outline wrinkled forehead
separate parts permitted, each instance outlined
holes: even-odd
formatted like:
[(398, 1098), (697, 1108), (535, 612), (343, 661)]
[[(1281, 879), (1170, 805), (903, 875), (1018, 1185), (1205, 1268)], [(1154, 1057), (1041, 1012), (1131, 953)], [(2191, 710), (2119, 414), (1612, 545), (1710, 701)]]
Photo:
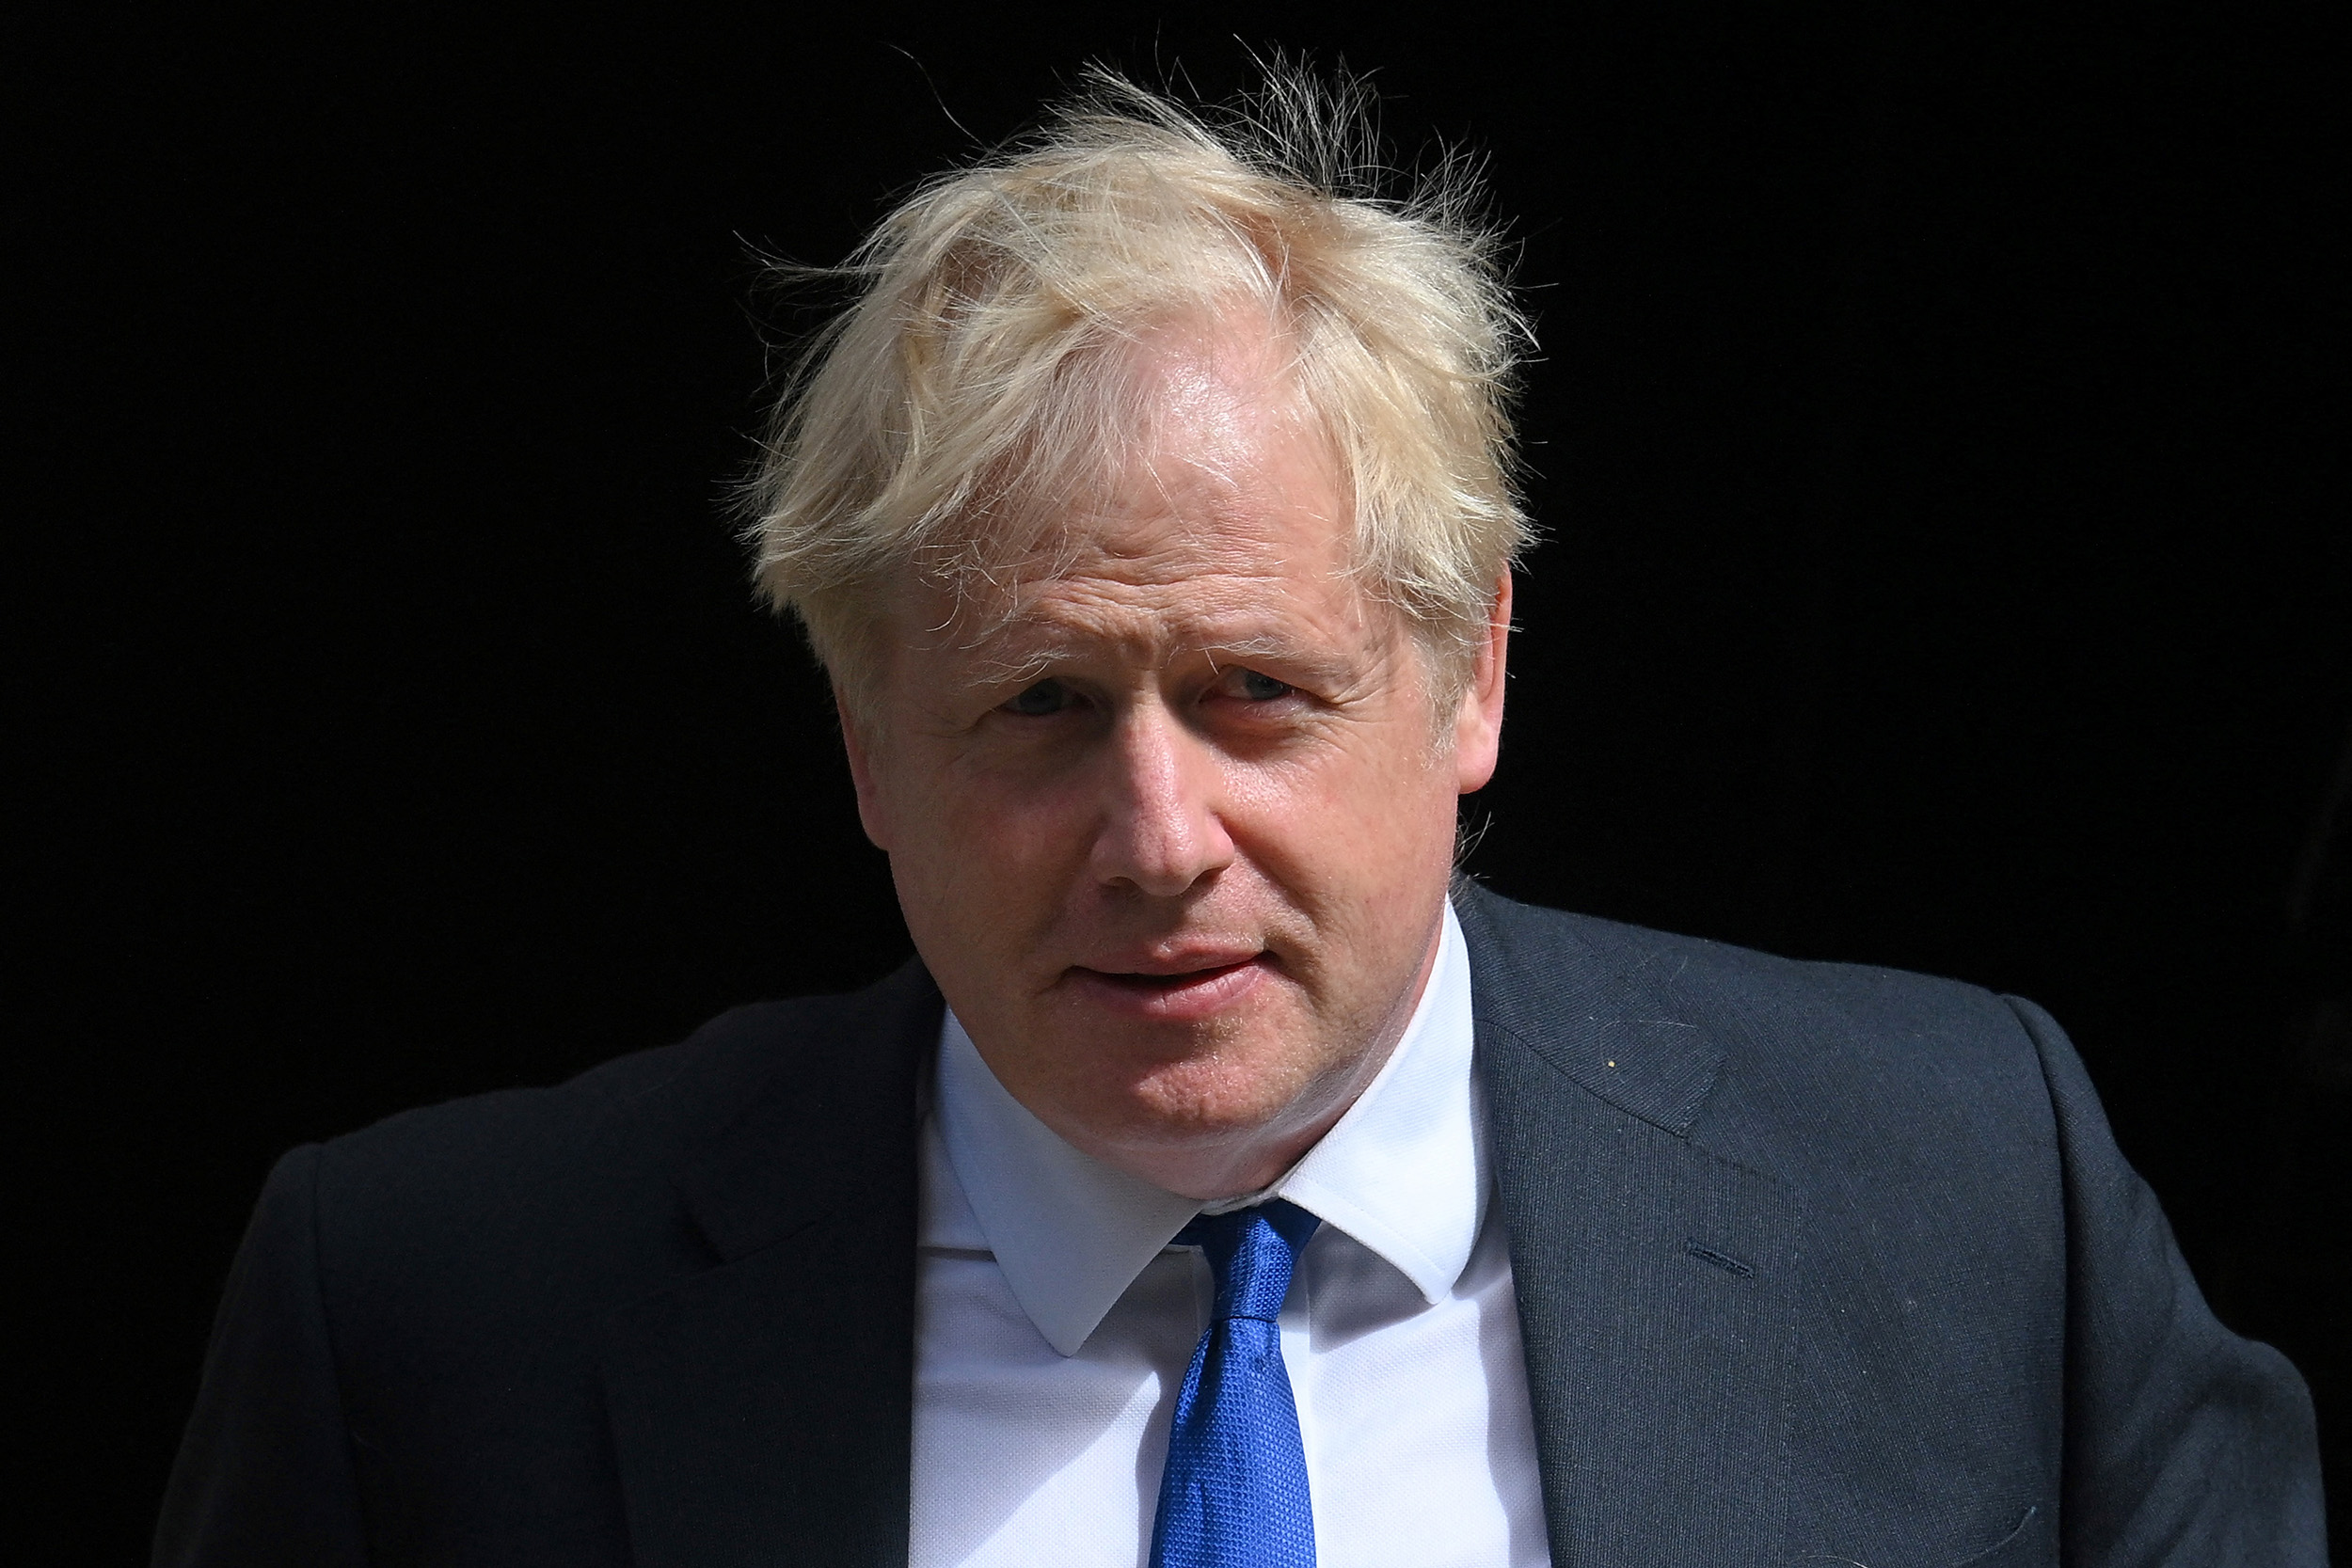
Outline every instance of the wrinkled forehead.
[(1107, 636), (1139, 617), (1190, 625), (1201, 635), (1305, 591), (1345, 588), (1336, 598), (1354, 603), (1352, 504), (1328, 432), (1301, 395), (1282, 344), (1265, 335), (1173, 326), (1118, 344), (1094, 382), (1080, 385), (1043, 422), (1025, 457), (966, 517), (953, 541), (912, 563), (901, 597), (930, 636), (967, 643), (1052, 629)]
[(911, 578), (897, 620), (903, 646), (939, 676), (953, 669), (959, 685), (1012, 679), (1054, 666), (1113, 664), (1160, 669), (1203, 653), (1217, 660), (1255, 664), (1270, 659), (1288, 669), (1334, 671), (1377, 660), (1397, 618), (1390, 606), (1367, 601), (1355, 577), (1343, 569), (1344, 543), (1327, 516), (1296, 506), (1257, 505), (1258, 497), (1205, 485), (1198, 497), (1176, 496), (1164, 507), (1129, 506), (1072, 521), (1061, 558), (956, 595)]

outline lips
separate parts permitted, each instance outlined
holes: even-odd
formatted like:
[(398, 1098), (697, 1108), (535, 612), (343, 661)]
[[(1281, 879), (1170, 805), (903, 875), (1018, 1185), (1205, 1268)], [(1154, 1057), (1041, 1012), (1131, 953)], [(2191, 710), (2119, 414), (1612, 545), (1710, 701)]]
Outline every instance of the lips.
[(1165, 1022), (1189, 1022), (1206, 1019), (1242, 1001), (1266, 978), (1274, 962), (1270, 954), (1260, 952), (1204, 963), (1198, 958), (1144, 959), (1128, 966), (1095, 968), (1075, 965), (1066, 973), (1065, 981), (1089, 1003), (1130, 1017)]
[(1228, 963), (1172, 973), (1089, 971), (1103, 981), (1142, 992), (1160, 992), (1207, 981), (1230, 974), (1255, 959), (1248, 958)]

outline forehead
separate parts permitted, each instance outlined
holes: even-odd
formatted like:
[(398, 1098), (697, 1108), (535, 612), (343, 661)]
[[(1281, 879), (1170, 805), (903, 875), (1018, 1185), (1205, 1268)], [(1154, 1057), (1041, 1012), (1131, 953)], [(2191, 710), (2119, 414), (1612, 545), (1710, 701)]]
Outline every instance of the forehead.
[(1297, 395), (1275, 347), (1261, 339), (1194, 337), (1140, 344), (1124, 378), (1128, 417), (1105, 437), (1089, 476), (1026, 502), (1044, 511), (1039, 545), (1017, 561), (966, 573), (954, 584), (917, 585), (930, 646), (1003, 653), (1077, 641), (1119, 643), (1139, 654), (1178, 644), (1231, 650), (1266, 640), (1361, 639), (1375, 615), (1348, 570), (1355, 541), (1350, 499), (1328, 437)]

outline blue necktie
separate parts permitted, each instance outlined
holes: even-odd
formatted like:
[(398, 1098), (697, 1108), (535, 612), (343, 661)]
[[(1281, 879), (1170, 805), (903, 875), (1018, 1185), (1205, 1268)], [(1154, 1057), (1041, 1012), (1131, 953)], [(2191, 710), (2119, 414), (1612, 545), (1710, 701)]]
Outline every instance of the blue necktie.
[(1175, 1240), (1204, 1248), (1216, 1287), (1213, 1319), (1194, 1353), (1175, 1407), (1153, 1533), (1150, 1568), (1313, 1568), (1316, 1553), (1307, 1471), (1295, 1402), (1282, 1356), (1278, 1319), (1298, 1253), (1320, 1222), (1315, 1215), (1279, 1200), (1260, 1207), (1195, 1219)]

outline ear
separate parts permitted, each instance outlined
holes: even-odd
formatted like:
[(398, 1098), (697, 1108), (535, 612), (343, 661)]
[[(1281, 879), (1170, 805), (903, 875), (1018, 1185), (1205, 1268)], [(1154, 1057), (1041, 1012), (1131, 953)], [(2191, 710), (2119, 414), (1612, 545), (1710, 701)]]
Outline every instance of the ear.
[(887, 802), (876, 767), (877, 758), (840, 686), (834, 682), (833, 693), (845, 749), (854, 786), (862, 826), (868, 839), (886, 853), (891, 849)]
[(1498, 761), (1504, 701), (1507, 647), (1513, 595), (1513, 583), (1507, 570), (1499, 582), (1469, 689), (1465, 691), (1455, 722), (1454, 760), (1458, 793), (1469, 794), (1484, 787), (1491, 778)]

